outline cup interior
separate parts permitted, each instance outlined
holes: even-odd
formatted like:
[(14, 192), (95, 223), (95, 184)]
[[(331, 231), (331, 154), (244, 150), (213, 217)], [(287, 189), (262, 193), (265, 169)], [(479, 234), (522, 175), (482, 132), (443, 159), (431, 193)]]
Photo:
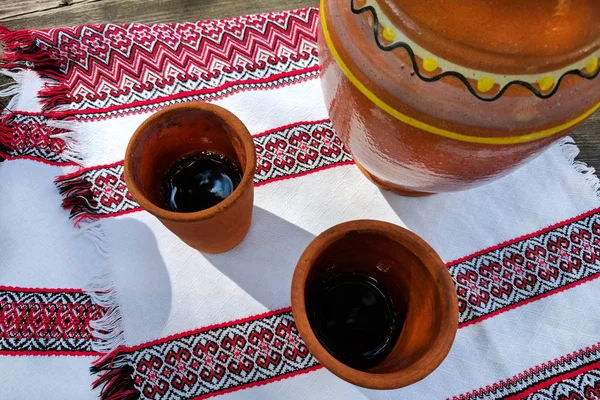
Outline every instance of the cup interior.
[(162, 208), (160, 193), (162, 182), (167, 171), (174, 162), (183, 157), (204, 151), (211, 151), (220, 153), (228, 158), (238, 166), (244, 175), (248, 174), (246, 160), (247, 156), (241, 139), (234, 128), (220, 115), (210, 110), (192, 107), (188, 108), (183, 107), (165, 110), (152, 116), (141, 125), (130, 144), (131, 155), (130, 159), (132, 176), (128, 178), (134, 180), (142, 195), (156, 206)]
[(313, 288), (328, 276), (341, 272), (356, 272), (368, 275), (376, 279), (392, 297), (398, 315), (405, 315), (405, 319), (399, 338), (390, 354), (382, 362), (364, 371), (377, 374), (396, 373), (410, 368), (425, 356), (437, 340), (440, 333), (443, 306), (438, 281), (434, 276), (428, 262), (408, 246), (380, 232), (372, 231), (350, 231), (327, 245), (316, 257), (307, 276), (304, 293), (307, 310), (311, 299), (307, 297), (314, 293)]

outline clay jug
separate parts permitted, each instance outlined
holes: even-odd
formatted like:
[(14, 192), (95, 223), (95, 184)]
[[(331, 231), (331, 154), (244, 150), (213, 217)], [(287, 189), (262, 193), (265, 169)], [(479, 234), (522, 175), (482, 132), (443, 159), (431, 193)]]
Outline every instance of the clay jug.
[(322, 0), (319, 51), (323, 92), (333, 125), (351, 152), (359, 168), (379, 186), (407, 195), (420, 195), (466, 189), (502, 176), (537, 155), (554, 142), (571, 132), (600, 107), (600, 84), (598, 59), (600, 55), (600, 1), (596, 0)]

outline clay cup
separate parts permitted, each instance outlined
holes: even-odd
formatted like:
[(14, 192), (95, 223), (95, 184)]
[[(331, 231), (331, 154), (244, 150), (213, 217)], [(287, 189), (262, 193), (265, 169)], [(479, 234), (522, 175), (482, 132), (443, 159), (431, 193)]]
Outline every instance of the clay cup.
[[(299, 333), (310, 351), (323, 366), (342, 379), (359, 386), (374, 389), (393, 389), (407, 386), (424, 378), (439, 366), (451, 348), (458, 327), (458, 311), (456, 289), (444, 263), (432, 248), (414, 233), (390, 223), (370, 220), (358, 220), (340, 224), (325, 231), (312, 241), (300, 258), (293, 277), (291, 292), (292, 310)], [(336, 268), (341, 272), (357, 272), (370, 275), (384, 286), (396, 304), (402, 304), (406, 317), (401, 333), (391, 352), (382, 362), (366, 370), (353, 369), (334, 358), (321, 344), (313, 332), (307, 314), (307, 294), (311, 292), (311, 287), (319, 282), (324, 273), (329, 274)]]
[[(219, 253), (227, 251), (238, 245), (248, 232), (251, 223), (254, 193), (253, 179), (256, 167), (255, 147), (252, 138), (244, 124), (233, 114), (224, 108), (210, 104), (198, 102), (191, 102), (167, 107), (151, 116), (138, 127), (129, 142), (124, 161), (124, 174), (129, 192), (141, 207), (156, 217), (171, 231), (190, 246), (202, 252), (211, 253)], [(243, 174), (241, 182), (231, 194), (217, 205), (201, 211), (185, 213), (168, 211), (160, 206), (160, 188), (167, 169), (178, 159), (202, 151), (211, 151), (220, 153), (236, 163)]]

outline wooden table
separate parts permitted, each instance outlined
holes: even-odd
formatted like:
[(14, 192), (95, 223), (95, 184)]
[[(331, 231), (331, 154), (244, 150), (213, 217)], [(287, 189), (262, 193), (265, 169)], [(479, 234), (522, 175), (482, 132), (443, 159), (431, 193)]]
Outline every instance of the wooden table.
[[(11, 29), (23, 29), (44, 28), (95, 23), (123, 23), (134, 22), (147, 23), (191, 21), (206, 19), (215, 19), (239, 15), (304, 7), (318, 5), (318, 0), (0, 0), (0, 23)], [(578, 159), (587, 163), (600, 171), (600, 111), (593, 116), (572, 135), (582, 151)]]

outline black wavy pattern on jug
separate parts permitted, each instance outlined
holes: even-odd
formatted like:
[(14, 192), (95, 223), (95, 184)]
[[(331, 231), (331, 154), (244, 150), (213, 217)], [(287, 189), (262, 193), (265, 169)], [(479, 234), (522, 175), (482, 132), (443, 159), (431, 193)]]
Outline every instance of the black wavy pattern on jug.
[(420, 71), (412, 48), (406, 42), (397, 42), (387, 46), (382, 45), (379, 39), (379, 19), (375, 9), (371, 6), (365, 6), (359, 9), (355, 8), (353, 0), (350, 0), (352, 12), (358, 15), (368, 11), (372, 13), (374, 20), (374, 36), (377, 46), (384, 51), (390, 51), (400, 47), (406, 50), (412, 62), (413, 69), (418, 77), (425, 82), (435, 82), (447, 76), (452, 76), (457, 78), (462, 81), (470, 93), (480, 100), (489, 102), (494, 101), (501, 97), (510, 87), (515, 85), (524, 87), (531, 91), (535, 96), (541, 99), (547, 99), (553, 96), (557, 91), (563, 79), (568, 75), (576, 75), (585, 79), (591, 80), (597, 77), (600, 73), (600, 68), (592, 75), (585, 74), (581, 71), (576, 69), (565, 72), (557, 81), (552, 91), (544, 95), (532, 85), (530, 83), (518, 80), (510, 81), (493, 97), (483, 97), (472, 87), (465, 76), (455, 71), (445, 71), (435, 76), (429, 77), (422, 75)]

